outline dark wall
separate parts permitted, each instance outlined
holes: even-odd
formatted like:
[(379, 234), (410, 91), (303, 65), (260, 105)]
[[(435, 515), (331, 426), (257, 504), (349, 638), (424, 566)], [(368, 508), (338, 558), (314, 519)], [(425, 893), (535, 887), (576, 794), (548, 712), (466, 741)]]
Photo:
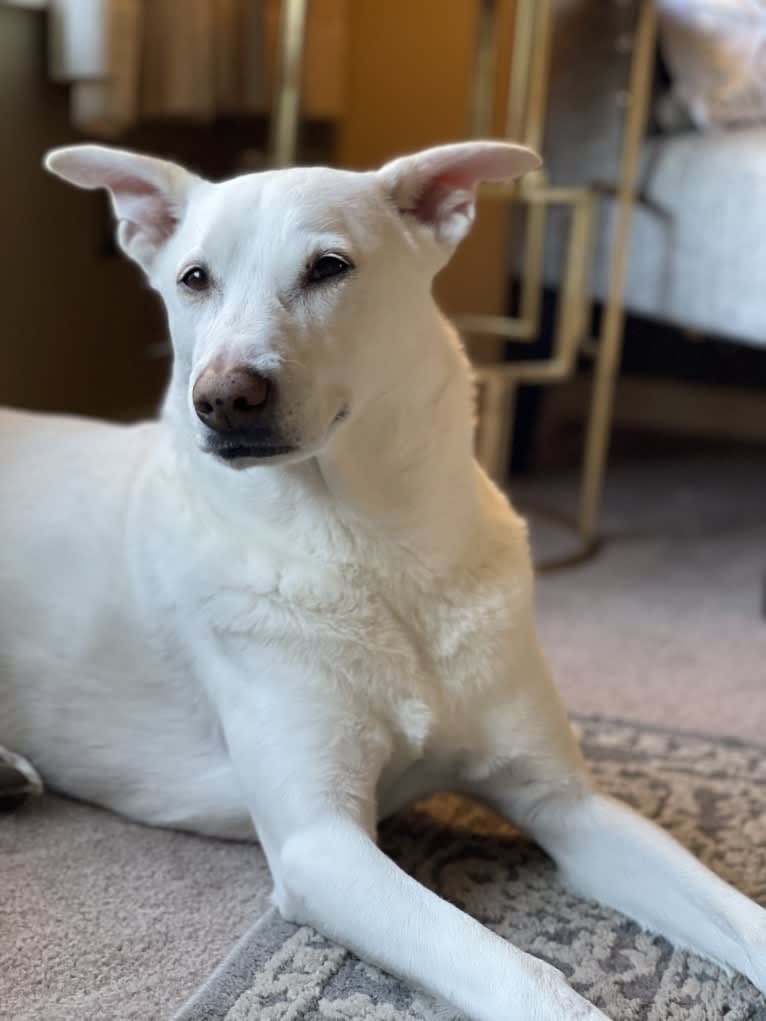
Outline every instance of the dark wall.
[(67, 89), (48, 84), (45, 60), (45, 22), (42, 13), (0, 7), (0, 211), (4, 236), (0, 251), (0, 301), (2, 305), (2, 367), (0, 371), (0, 403), (122, 417), (156, 402), (163, 388), (168, 363), (146, 355), (150, 345), (164, 338), (164, 321), (159, 305), (132, 267), (114, 255), (109, 245), (105, 198), (67, 187), (41, 170), (41, 158), (46, 148), (78, 140), (69, 122)]
[[(84, 140), (70, 123), (68, 88), (50, 83), (46, 63), (46, 18), (42, 12), (0, 6), (0, 220), (4, 234), (0, 246), (0, 298), (2, 330), (0, 337), (0, 404), (122, 418), (149, 414), (160, 400), (169, 368), (169, 358), (155, 355), (167, 335), (161, 304), (137, 271), (114, 248), (106, 195), (74, 189), (43, 171), (40, 159), (52, 147)], [(214, 179), (237, 172), (244, 151), (264, 146), (266, 122), (254, 119), (221, 121), (213, 125), (167, 123), (143, 125), (115, 143), (175, 159)], [(310, 124), (304, 131), (304, 159), (328, 159), (333, 141), (328, 126)]]

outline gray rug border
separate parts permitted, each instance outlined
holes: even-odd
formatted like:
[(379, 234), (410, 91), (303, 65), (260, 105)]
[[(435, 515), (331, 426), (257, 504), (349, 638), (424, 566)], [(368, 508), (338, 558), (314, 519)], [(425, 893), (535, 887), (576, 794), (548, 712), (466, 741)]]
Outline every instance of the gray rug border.
[[(169, 1021), (222, 1021), (251, 982), (260, 968), (264, 952), (271, 953), (276, 944), (282, 944), (301, 927), (283, 920), (275, 906), (271, 908), (248, 929), (192, 996)], [(716, 742), (723, 746), (746, 749), (766, 755), (766, 745), (730, 736), (722, 736), (595, 714), (571, 714), (570, 718), (576, 724), (591, 726), (601, 724), (630, 727), (638, 730), (686, 739)]]
[(766, 742), (763, 743), (730, 735), (719, 735), (706, 732), (687, 729), (599, 714), (582, 714), (570, 713), (568, 718), (576, 724), (590, 725), (595, 724), (604, 724), (631, 727), (647, 732), (713, 742), (723, 746), (752, 750), (766, 755)]
[(220, 1021), (252, 982), (262, 963), (262, 951), (272, 953), (275, 944), (282, 944), (298, 930), (299, 926), (284, 920), (275, 907), (271, 907), (245, 932), (198, 989), (169, 1021)]

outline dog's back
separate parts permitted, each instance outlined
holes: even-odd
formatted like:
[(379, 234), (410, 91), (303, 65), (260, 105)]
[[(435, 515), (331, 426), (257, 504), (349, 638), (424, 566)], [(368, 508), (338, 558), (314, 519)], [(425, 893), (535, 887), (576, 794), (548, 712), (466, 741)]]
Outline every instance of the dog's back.
[(125, 520), (135, 480), (158, 426), (120, 427), (80, 418), (0, 410), (0, 475), (7, 498), (0, 502), (0, 623), (4, 650), (24, 639), (27, 628), (34, 622), (34, 632), (27, 640), (55, 661), (82, 626), (82, 618), (97, 615), (109, 591), (119, 600), (119, 589), (124, 583), (124, 566), (116, 572), (122, 544), (118, 526)]

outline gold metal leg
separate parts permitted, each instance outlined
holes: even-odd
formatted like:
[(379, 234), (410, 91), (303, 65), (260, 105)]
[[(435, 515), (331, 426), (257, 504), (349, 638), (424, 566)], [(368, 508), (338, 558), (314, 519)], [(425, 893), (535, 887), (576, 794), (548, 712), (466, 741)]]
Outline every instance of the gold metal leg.
[(478, 30), (474, 72), (474, 85), (470, 118), (471, 131), (474, 138), (486, 138), (492, 134), (492, 118), (494, 103), (494, 89), (496, 54), (494, 39), (497, 17), (496, 0), (479, 0)]
[(653, 56), (656, 42), (657, 16), (654, 0), (644, 0), (639, 16), (631, 68), (629, 91), (630, 101), (624, 130), (620, 179), (617, 200), (617, 217), (614, 234), (612, 266), (595, 370), (591, 408), (589, 415), (577, 528), (583, 543), (591, 547), (595, 540), (610, 435), (614, 391), (621, 357), (624, 322), (624, 295), (631, 227), (640, 157), (641, 143), (645, 129), (653, 72)]
[(477, 373), (476, 381), (479, 389), (481, 412), (480, 427), (478, 431), (476, 456), (488, 474), (497, 479), (505, 470), (509, 454), (512, 430), (512, 424), (517, 386), (515, 380), (502, 373), (489, 371), (485, 374)]
[[(512, 424), (515, 396), (519, 385), (523, 383), (554, 383), (569, 378), (573, 372), (579, 347), (589, 320), (588, 272), (595, 200), (587, 189), (539, 189), (527, 196), (526, 201), (532, 211), (536, 205), (561, 204), (570, 210), (569, 232), (557, 313), (552, 354), (550, 359), (480, 365), (475, 368), (475, 377), (480, 389), (480, 425), (477, 437), (477, 457), (485, 469), (496, 479), (502, 479), (507, 463), (512, 434)], [(502, 332), (504, 324), (500, 318), (497, 325)]]
[(296, 160), (304, 50), (306, 17), (308, 0), (282, 0), (280, 19), (280, 50), (278, 71), (274, 88), (269, 147), (269, 162), (274, 167), (284, 167), (294, 164)]

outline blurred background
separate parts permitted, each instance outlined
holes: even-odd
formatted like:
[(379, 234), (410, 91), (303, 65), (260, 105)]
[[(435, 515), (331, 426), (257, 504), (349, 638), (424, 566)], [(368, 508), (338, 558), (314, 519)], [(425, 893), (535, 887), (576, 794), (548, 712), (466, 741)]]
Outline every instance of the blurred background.
[[(540, 634), (567, 708), (579, 719), (625, 720), (669, 735), (667, 749), (683, 748), (683, 731), (749, 741), (754, 773), (766, 726), (766, 0), (82, 0), (0, 0), (0, 214), (1, 404), (129, 421), (157, 412), (171, 363), (163, 311), (136, 268), (117, 253), (106, 196), (65, 186), (40, 168), (47, 148), (83, 140), (100, 140), (177, 160), (214, 179), (296, 161), (367, 169), (403, 152), (472, 136), (512, 138), (540, 149), (545, 167), (514, 186), (482, 189), (474, 231), (436, 283), (437, 299), (458, 324), (477, 370), (477, 455), (531, 522)], [(0, 840), (11, 925), (0, 995), (17, 1020), (170, 1017), (268, 903), (268, 869), (258, 849), (147, 829), (84, 806), (62, 802), (3, 821)], [(645, 806), (659, 803), (683, 828), (699, 808), (701, 844), (709, 847), (729, 825), (727, 793), (713, 798), (687, 754), (688, 784), (667, 798), (662, 755), (650, 783), (623, 746), (625, 787)], [(726, 868), (737, 878), (744, 862), (732, 855)], [(732, 802), (749, 799), (738, 780)]]
[(169, 355), (163, 311), (134, 268), (116, 253), (105, 195), (69, 189), (41, 171), (41, 157), (52, 146), (93, 138), (175, 159), (212, 178), (293, 162), (368, 168), (402, 152), (472, 136), (510, 137), (539, 147), (546, 167), (515, 187), (483, 190), (475, 231), (437, 282), (437, 298), (461, 329), (478, 370), (478, 456), (531, 519), (536, 558), (542, 574), (539, 617), (566, 699), (573, 709), (762, 736), (766, 722), (766, 82), (766, 3), (745, 0), (295, 0), (0, 0), (0, 175), (3, 344), (0, 401), (17, 406), (129, 420), (156, 412), (168, 374)]

